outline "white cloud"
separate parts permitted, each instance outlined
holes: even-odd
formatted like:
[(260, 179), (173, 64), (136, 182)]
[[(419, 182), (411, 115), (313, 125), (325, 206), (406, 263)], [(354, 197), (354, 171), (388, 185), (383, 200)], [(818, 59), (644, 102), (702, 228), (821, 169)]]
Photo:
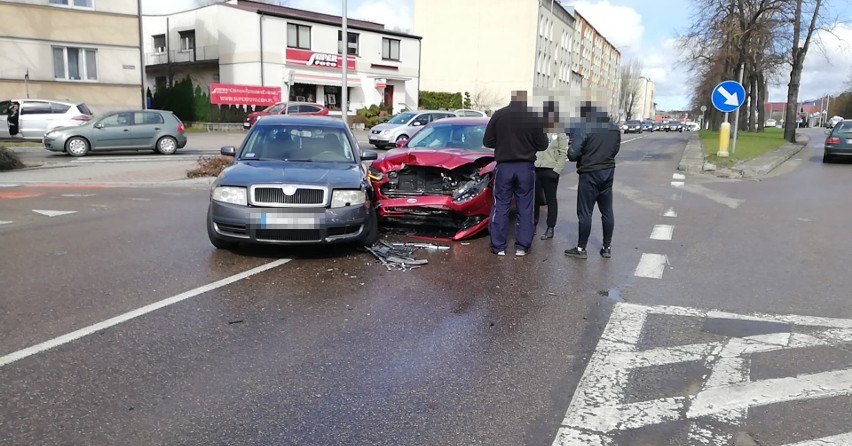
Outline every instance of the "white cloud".
[(579, 0), (570, 3), (582, 16), (588, 20), (593, 27), (622, 52), (632, 48), (637, 51), (640, 49), (644, 31), (641, 15), (632, 7), (612, 5), (608, 0), (598, 1)]
[[(349, 0), (348, 5), (349, 14), (347, 18), (364, 20), (383, 24), (388, 29), (399, 29), (403, 31), (410, 32), (412, 25), (413, 12), (410, 2), (402, 2), (391, 0)], [(290, 0), (285, 4), (289, 7), (339, 16), (342, 12), (342, 2), (338, 0)]]
[[(799, 95), (799, 101), (815, 99), (828, 94), (836, 94), (846, 89), (847, 83), (852, 77), (852, 25), (840, 24), (831, 33), (824, 31), (818, 31), (808, 51), (803, 69)], [(770, 100), (774, 102), (781, 102), (786, 101), (787, 89), (787, 83), (789, 79), (790, 65), (785, 65), (781, 74), (782, 84), (770, 86)]]

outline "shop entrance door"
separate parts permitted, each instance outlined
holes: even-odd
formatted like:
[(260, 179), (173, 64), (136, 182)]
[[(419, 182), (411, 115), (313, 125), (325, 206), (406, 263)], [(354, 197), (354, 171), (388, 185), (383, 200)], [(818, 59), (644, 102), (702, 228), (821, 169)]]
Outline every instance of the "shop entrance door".
[(386, 106), (390, 106), (393, 109), (394, 104), (393, 101), (394, 86), (387, 84), (384, 90), (384, 95), (383, 102)]

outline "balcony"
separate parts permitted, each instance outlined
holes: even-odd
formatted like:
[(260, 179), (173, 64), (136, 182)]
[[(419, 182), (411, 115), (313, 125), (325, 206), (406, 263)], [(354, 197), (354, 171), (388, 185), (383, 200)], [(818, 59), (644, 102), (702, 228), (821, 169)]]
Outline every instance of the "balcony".
[(146, 66), (150, 66), (163, 65), (168, 63), (177, 64), (190, 64), (202, 62), (217, 62), (219, 58), (218, 46), (214, 45), (197, 47), (193, 50), (172, 50), (168, 52), (163, 52), (145, 53), (145, 60)]

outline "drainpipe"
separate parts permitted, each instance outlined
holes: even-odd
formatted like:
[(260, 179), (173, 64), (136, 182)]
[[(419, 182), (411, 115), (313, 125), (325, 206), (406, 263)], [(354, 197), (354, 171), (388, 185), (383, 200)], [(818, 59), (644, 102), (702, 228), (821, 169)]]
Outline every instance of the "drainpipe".
[[(421, 76), (422, 54), (422, 39), (418, 39), (418, 72), (417, 77), (418, 75), (417, 81), (418, 79), (417, 86), (418, 84), (417, 92), (416, 103), (415, 107), (413, 111), (418, 110), (420, 105), (419, 102), (419, 96), (421, 88)], [(400, 44), (400, 53), (401, 51), (401, 42)]]
[(147, 109), (146, 83), (144, 50), (142, 21), (142, 0), (137, 0), (138, 23), (140, 66), (142, 109)]
[(260, 41), (259, 39), (260, 45), (260, 85), (265, 87), (264, 72), (264, 57), (263, 34), (263, 22), (264, 14), (261, 12), (259, 12), (259, 25)]

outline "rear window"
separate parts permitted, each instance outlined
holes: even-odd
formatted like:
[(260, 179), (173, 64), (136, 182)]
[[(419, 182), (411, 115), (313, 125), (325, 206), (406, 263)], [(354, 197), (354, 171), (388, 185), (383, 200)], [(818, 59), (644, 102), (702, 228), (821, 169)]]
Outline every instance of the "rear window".
[(86, 104), (82, 103), (78, 104), (77, 105), (77, 109), (83, 114), (89, 115), (93, 115), (92, 111), (89, 108)]
[(161, 124), (165, 122), (162, 117), (159, 113), (149, 112), (136, 112), (134, 117), (134, 121), (135, 125), (140, 125)]
[(833, 134), (847, 134), (852, 133), (852, 121), (841, 121), (834, 127)]
[(51, 103), (51, 110), (53, 114), (63, 114), (67, 112), (70, 108), (72, 106), (68, 105), (59, 103)]

